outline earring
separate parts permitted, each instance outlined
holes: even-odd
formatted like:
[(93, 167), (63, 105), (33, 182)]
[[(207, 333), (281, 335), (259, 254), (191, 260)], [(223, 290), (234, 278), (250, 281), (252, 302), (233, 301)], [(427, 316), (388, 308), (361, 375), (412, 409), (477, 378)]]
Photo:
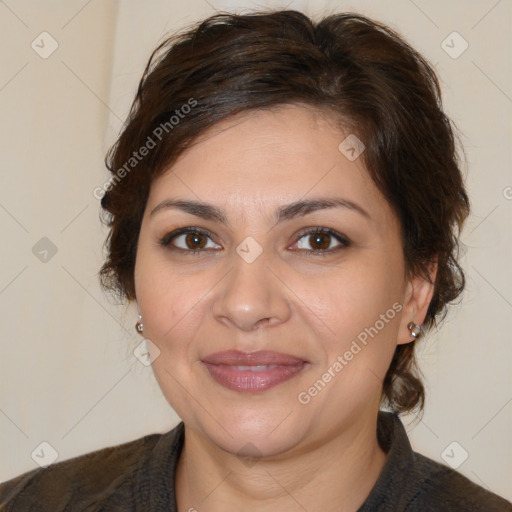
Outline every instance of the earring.
[(143, 332), (143, 327), (142, 318), (140, 314), (138, 316), (138, 320), (135, 325), (135, 330), (136, 328), (137, 333), (142, 334)]
[(410, 331), (410, 334), (413, 338), (418, 339), (422, 333), (422, 329), (421, 325), (415, 324), (414, 322), (410, 322), (407, 326)]

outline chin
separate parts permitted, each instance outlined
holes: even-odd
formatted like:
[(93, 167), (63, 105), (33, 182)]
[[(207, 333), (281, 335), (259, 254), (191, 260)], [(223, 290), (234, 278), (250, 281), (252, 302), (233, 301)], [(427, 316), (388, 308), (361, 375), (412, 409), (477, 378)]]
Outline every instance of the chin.
[(215, 436), (209, 439), (224, 450), (241, 458), (245, 458), (253, 460), (276, 457), (293, 449), (296, 445), (298, 440), (291, 436), (289, 432), (283, 432), (270, 437), (266, 433), (258, 437), (257, 433), (252, 434), (252, 431), (249, 435), (244, 431), (237, 431), (232, 434), (233, 437), (222, 435), (218, 440)]
[(284, 414), (277, 411), (274, 415), (268, 411), (261, 411), (239, 412), (223, 422), (225, 429), (215, 422), (208, 419), (208, 423), (199, 426), (203, 433), (209, 440), (224, 450), (241, 457), (260, 458), (264, 456), (274, 456), (289, 450), (297, 444), (301, 435), (299, 426), (286, 420), (288, 413)]

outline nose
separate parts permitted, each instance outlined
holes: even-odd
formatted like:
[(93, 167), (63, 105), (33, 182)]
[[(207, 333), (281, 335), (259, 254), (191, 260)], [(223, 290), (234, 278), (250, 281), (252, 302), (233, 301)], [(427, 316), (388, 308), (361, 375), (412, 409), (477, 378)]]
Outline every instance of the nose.
[(213, 314), (216, 320), (225, 324), (243, 331), (252, 331), (264, 326), (271, 326), (287, 321), (291, 313), (291, 308), (287, 296), (288, 289), (272, 266), (264, 252), (255, 261), (248, 263), (236, 253), (233, 256), (233, 265), (231, 270), (219, 284), (213, 305)]

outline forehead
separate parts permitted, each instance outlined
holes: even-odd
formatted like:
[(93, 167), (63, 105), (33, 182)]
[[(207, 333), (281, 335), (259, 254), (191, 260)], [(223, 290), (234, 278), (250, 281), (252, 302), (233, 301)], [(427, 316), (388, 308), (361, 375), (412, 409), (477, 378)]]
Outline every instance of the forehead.
[(384, 215), (389, 207), (369, 176), (360, 157), (353, 160), (347, 158), (344, 142), (350, 134), (325, 113), (314, 109), (300, 106), (287, 106), (276, 109), (245, 112), (221, 121), (201, 135), (180, 157), (173, 166), (153, 181), (147, 207), (152, 207), (169, 197), (214, 203), (227, 211), (257, 214), (264, 209), (273, 210), (280, 205), (311, 197), (336, 195), (360, 204), (365, 209), (379, 216)]

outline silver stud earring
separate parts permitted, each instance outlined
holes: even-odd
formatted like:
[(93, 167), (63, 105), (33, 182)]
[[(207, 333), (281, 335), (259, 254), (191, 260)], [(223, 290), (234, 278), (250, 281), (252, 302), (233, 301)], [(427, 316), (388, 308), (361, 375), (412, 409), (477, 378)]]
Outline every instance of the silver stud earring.
[(413, 338), (418, 339), (422, 333), (422, 329), (421, 325), (415, 324), (414, 322), (410, 322), (407, 326), (410, 331), (410, 334)]
[(140, 314), (138, 316), (138, 320), (135, 325), (135, 328), (138, 334), (142, 334), (143, 332), (143, 327), (142, 318)]

